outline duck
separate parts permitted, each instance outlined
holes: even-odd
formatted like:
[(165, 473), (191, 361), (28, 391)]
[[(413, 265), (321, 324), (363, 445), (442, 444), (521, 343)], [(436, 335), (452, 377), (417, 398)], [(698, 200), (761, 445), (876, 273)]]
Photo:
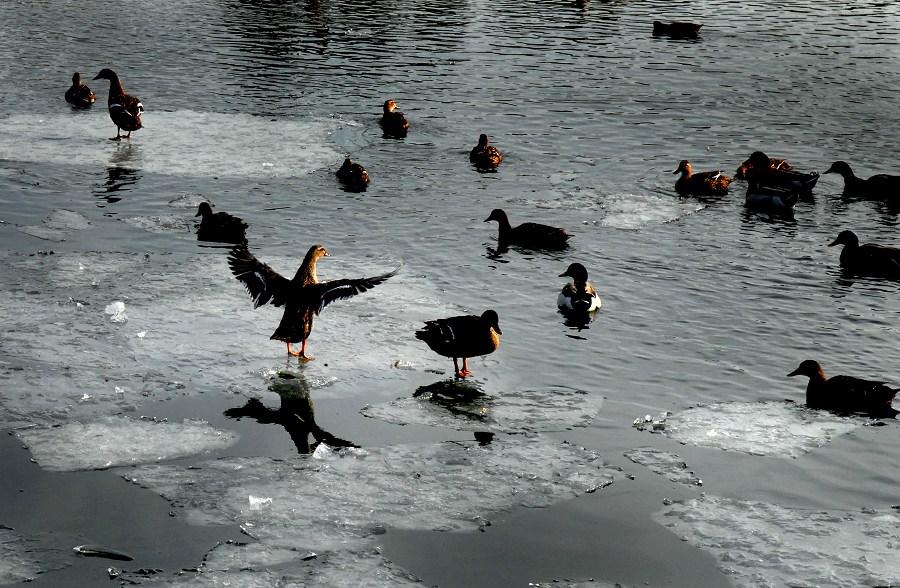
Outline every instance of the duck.
[(396, 109), (398, 105), (392, 100), (389, 99), (384, 102), (383, 109), (383, 114), (380, 120), (380, 124), (383, 130), (385, 136), (393, 138), (402, 138), (406, 137), (410, 125), (403, 113)]
[(359, 190), (364, 190), (369, 182), (369, 174), (362, 165), (355, 163), (349, 158), (345, 158), (343, 165), (336, 171), (336, 176), (340, 182), (344, 184), (347, 188)]
[(502, 162), (502, 156), (499, 150), (495, 147), (489, 144), (489, 139), (487, 135), (482, 133), (479, 138), (477, 146), (472, 149), (469, 156), (470, 161), (480, 170), (488, 170), (495, 169)]
[(664, 35), (673, 38), (695, 38), (699, 36), (699, 31), (703, 24), (681, 21), (675, 21), (669, 22), (653, 21), (653, 36), (659, 36)]
[(809, 377), (806, 393), (806, 403), (809, 408), (824, 409), (844, 413), (864, 413), (874, 417), (893, 417), (899, 412), (891, 406), (898, 389), (891, 388), (882, 382), (867, 380), (851, 376), (839, 375), (827, 379), (819, 363), (814, 360), (804, 360), (797, 369), (787, 375), (791, 377), (801, 375)]
[(844, 178), (844, 192), (848, 194), (874, 197), (878, 198), (891, 197), (900, 198), (900, 175), (878, 174), (865, 179), (856, 177), (849, 165), (843, 161), (835, 161), (824, 173), (838, 173)]
[(117, 136), (109, 139), (119, 141), (124, 137), (120, 136), (122, 130), (128, 131), (124, 139), (130, 139), (132, 131), (142, 128), (141, 116), (144, 111), (143, 105), (136, 97), (126, 94), (116, 73), (108, 68), (104, 68), (92, 79), (107, 79), (110, 83), (108, 106), (109, 116), (117, 127)]
[(65, 92), (65, 100), (72, 105), (80, 107), (90, 107), (95, 101), (96, 97), (93, 91), (87, 86), (83, 84), (82, 77), (79, 72), (74, 72), (72, 79), (72, 86)]
[(197, 229), (197, 240), (237, 244), (243, 244), (247, 242), (246, 235), (247, 223), (240, 218), (225, 212), (213, 212), (211, 204), (205, 201), (200, 203), (195, 217), (202, 217)]
[(561, 250), (567, 247), (570, 236), (564, 229), (536, 223), (529, 222), (521, 224), (515, 227), (511, 226), (506, 213), (501, 209), (494, 209), (483, 222), (498, 221), (499, 227), (498, 248), (503, 249), (511, 245), (517, 245), (528, 248), (536, 249)]
[(900, 278), (900, 248), (886, 246), (875, 244), (868, 244), (860, 245), (858, 237), (853, 231), (843, 230), (838, 235), (828, 246), (844, 245), (840, 257), (840, 265), (847, 270), (863, 274), (895, 278)]
[(683, 196), (692, 195), (700, 196), (711, 195), (721, 195), (727, 193), (729, 184), (734, 180), (719, 171), (700, 172), (696, 174), (692, 174), (692, 168), (689, 160), (682, 160), (676, 170), (671, 173), (675, 174), (680, 172), (681, 176), (675, 181), (675, 188), (678, 193)]
[[(787, 163), (786, 159), (778, 158), (773, 158), (769, 157), (769, 168), (771, 169), (787, 171), (793, 170), (793, 166)], [(743, 162), (737, 169), (734, 178), (742, 180), (746, 179), (748, 171), (753, 168), (753, 163), (748, 159)]]
[[(306, 354), (306, 344), (312, 330), (314, 317), (318, 316), (326, 306), (337, 300), (347, 299), (373, 288), (395, 275), (399, 270), (372, 277), (336, 280), (321, 282), (317, 280), (316, 261), (330, 255), (321, 243), (311, 246), (293, 278), (289, 280), (255, 257), (244, 244), (233, 247), (228, 257), (228, 263), (232, 273), (243, 284), (253, 300), (254, 308), (270, 303), (275, 307), (285, 306), (281, 321), (270, 339), (286, 342), (288, 355), (308, 361), (315, 359)], [(302, 342), (300, 352), (292, 350), (292, 343)]]
[(573, 311), (579, 313), (590, 313), (600, 308), (601, 301), (593, 285), (588, 282), (588, 272), (584, 265), (576, 262), (569, 265), (565, 272), (561, 273), (558, 277), (570, 277), (574, 280), (564, 286), (557, 299), (557, 306), (564, 311)]
[(746, 174), (747, 182), (756, 186), (781, 188), (800, 193), (810, 193), (819, 179), (819, 174), (815, 171), (807, 173), (782, 168), (776, 169), (771, 166), (771, 159), (761, 151), (755, 151), (744, 164), (750, 164)]
[(749, 209), (770, 214), (792, 214), (795, 206), (799, 199), (799, 193), (790, 191), (782, 188), (755, 186), (750, 185), (747, 190), (745, 202), (745, 206)]
[[(499, 327), (499, 316), (494, 310), (486, 310), (480, 316), (472, 315), (465, 315), (427, 321), (423, 329), (416, 331), (416, 338), (422, 340), (434, 351), (440, 355), (453, 358), (455, 375), (461, 379), (471, 374), (467, 366), (467, 358), (493, 353), (499, 347), (501, 331)], [(457, 360), (462, 357), (462, 369), (460, 369)]]

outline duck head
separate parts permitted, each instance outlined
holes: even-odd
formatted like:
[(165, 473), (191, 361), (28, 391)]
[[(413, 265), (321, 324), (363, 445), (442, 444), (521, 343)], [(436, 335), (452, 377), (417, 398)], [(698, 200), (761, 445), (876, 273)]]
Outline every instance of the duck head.
[(486, 310), (481, 316), (481, 321), (487, 326), (491, 328), (499, 334), (503, 334), (499, 327), (499, 317), (495, 310)]
[(490, 214), (483, 222), (496, 221), (502, 224), (509, 224), (508, 217), (506, 213), (501, 209), (494, 209)]
[(825, 381), (824, 373), (819, 363), (814, 360), (804, 360), (795, 370), (786, 376), (791, 377), (801, 375), (811, 378), (820, 378)]
[(106, 79), (111, 81), (118, 80), (117, 74), (112, 70), (108, 68), (104, 68), (93, 78), (94, 80), (101, 79)]
[(581, 264), (576, 262), (569, 265), (566, 271), (560, 274), (559, 277), (570, 277), (577, 283), (586, 283), (588, 278), (588, 273), (585, 267)]
[(478, 147), (483, 148), (487, 146), (488, 146), (489, 142), (488, 136), (486, 134), (482, 133), (479, 137), (478, 143)]
[(749, 164), (750, 167), (762, 170), (767, 169), (771, 167), (771, 162), (769, 157), (761, 151), (754, 151), (744, 164)]
[(201, 202), (198, 208), (198, 212), (195, 215), (195, 217), (199, 216), (203, 216), (204, 218), (213, 214), (212, 208), (209, 202), (203, 201), (205, 202)]
[(306, 260), (305, 258), (304, 263), (309, 262), (313, 262), (320, 258), (330, 256), (330, 254), (325, 250), (324, 246), (320, 244), (316, 244), (311, 247), (306, 255)]
[(677, 168), (672, 172), (673, 174), (682, 173), (690, 176), (692, 170), (690, 162), (687, 160), (682, 160), (679, 164)]
[(385, 114), (393, 112), (396, 108), (397, 106), (394, 101), (389, 99), (384, 102), (383, 109)]
[(79, 72), (75, 72), (72, 78), (72, 82), (74, 86), (78, 86), (82, 85), (82, 77), (80, 73)]
[(850, 177), (854, 175), (850, 167), (846, 162), (842, 161), (836, 161), (824, 172), (825, 174), (832, 173), (838, 173), (845, 177)]
[(859, 240), (856, 234), (849, 230), (844, 230), (839, 233), (835, 240), (828, 245), (829, 247), (838, 245), (855, 246), (859, 246)]

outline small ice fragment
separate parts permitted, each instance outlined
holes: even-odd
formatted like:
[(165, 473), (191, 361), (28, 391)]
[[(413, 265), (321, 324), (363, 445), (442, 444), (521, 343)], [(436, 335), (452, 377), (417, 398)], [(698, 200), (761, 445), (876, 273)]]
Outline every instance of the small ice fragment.
[(120, 386), (115, 386), (114, 391), (114, 392), (117, 397), (123, 397), (125, 392), (124, 388), (118, 387)]
[(264, 162), (262, 163), (262, 167), (274, 167), (274, 163)]
[(249, 499), (250, 509), (257, 510), (272, 504), (273, 500), (271, 497), (257, 497), (249, 494)]
[(147, 332), (146, 331), (142, 331), (137, 333), (137, 337), (141, 339), (142, 339), (146, 336)]
[(125, 306), (124, 302), (119, 301), (115, 301), (106, 306), (104, 313), (110, 315), (110, 322), (123, 323), (127, 321), (127, 317), (125, 311)]
[(79, 554), (88, 557), (100, 557), (122, 561), (132, 561), (133, 557), (124, 553), (98, 545), (81, 545), (73, 548), (74, 551)]
[(87, 402), (91, 400), (92, 398), (93, 397), (86, 393), (84, 393), (80, 400), (80, 402)]

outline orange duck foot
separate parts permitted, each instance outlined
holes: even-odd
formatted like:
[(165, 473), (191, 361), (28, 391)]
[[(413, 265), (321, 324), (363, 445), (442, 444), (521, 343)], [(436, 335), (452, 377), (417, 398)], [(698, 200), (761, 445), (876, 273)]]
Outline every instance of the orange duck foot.
[(463, 363), (462, 370), (460, 370), (457, 362), (457, 358), (454, 358), (455, 375), (460, 378), (464, 378), (472, 373), (467, 369), (467, 358), (463, 358)]
[(297, 357), (302, 360), (306, 361), (310, 361), (314, 359), (314, 357), (306, 355), (305, 350), (305, 339), (302, 344), (301, 349), (299, 352), (294, 351), (291, 346), (291, 342), (287, 342), (287, 351), (290, 356)]

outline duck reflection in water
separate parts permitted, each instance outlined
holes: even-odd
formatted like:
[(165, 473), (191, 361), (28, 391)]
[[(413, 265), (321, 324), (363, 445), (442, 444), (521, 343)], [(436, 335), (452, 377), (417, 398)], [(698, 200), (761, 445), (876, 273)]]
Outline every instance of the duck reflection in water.
[(115, 203), (122, 199), (122, 195), (117, 193), (130, 190), (132, 186), (138, 182), (142, 176), (138, 172), (137, 170), (114, 165), (106, 168), (106, 178), (104, 182), (94, 187), (92, 191), (97, 197), (109, 203)]
[[(314, 408), (309, 393), (309, 384), (300, 374), (281, 370), (271, 381), (268, 389), (280, 395), (281, 404), (277, 409), (265, 406), (259, 399), (251, 398), (242, 406), (225, 410), (225, 416), (236, 419), (251, 418), (262, 424), (282, 425), (289, 434), (300, 454), (311, 454), (321, 442), (332, 447), (359, 447), (354, 443), (337, 437), (320, 428), (315, 421)], [(314, 440), (313, 444), (309, 442), (310, 435)]]
[(482, 392), (475, 383), (460, 378), (450, 378), (417, 388), (412, 397), (430, 401), (434, 405), (444, 409), (452, 415), (462, 417), (467, 420), (479, 422), (489, 422), (493, 420), (491, 413), (492, 397)]

